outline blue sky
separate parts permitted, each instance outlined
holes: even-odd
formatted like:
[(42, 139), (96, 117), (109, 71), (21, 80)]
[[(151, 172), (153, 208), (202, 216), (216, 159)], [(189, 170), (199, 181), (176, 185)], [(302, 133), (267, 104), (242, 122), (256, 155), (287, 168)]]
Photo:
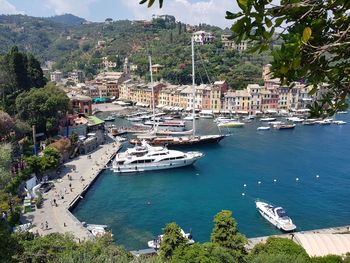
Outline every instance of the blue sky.
[(238, 11), (237, 7), (236, 0), (166, 0), (163, 9), (159, 9), (157, 5), (149, 9), (144, 6), (139, 6), (139, 0), (0, 0), (0, 14), (14, 14), (19, 13), (28, 15), (41, 17), (46, 16), (51, 16), (66, 13), (71, 13), (91, 21), (104, 21), (108, 16), (116, 20), (123, 19), (147, 19), (151, 18), (152, 14), (170, 14), (175, 16), (179, 20), (191, 24), (206, 23), (216, 25), (222, 27), (230, 26), (230, 21), (224, 20), (225, 10)]

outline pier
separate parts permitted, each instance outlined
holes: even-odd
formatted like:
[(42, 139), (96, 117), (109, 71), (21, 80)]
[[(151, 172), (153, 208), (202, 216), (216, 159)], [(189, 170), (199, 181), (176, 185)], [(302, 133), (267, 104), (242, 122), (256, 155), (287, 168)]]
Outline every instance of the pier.
[(350, 234), (350, 225), (346, 225), (348, 226), (334, 227), (326, 228), (313, 230), (301, 231), (288, 233), (277, 235), (265, 236), (253, 238), (249, 238), (246, 247), (249, 250), (253, 249), (254, 246), (260, 243), (265, 243), (268, 238), (270, 237), (274, 237), (287, 238), (295, 241), (294, 238), (296, 234), (343, 234), (345, 233)]
[[(106, 144), (100, 146), (93, 152), (88, 155), (82, 155), (64, 164), (64, 167), (61, 172), (60, 178), (54, 181), (54, 188), (43, 194), (43, 203), (41, 208), (37, 208), (31, 212), (23, 214), (21, 219), (23, 223), (31, 222), (33, 227), (32, 231), (41, 235), (46, 235), (52, 233), (70, 233), (79, 241), (88, 240), (94, 238), (91, 233), (71, 212), (71, 211), (99, 176), (103, 169), (105, 169), (110, 161), (121, 148), (121, 144), (116, 142), (108, 137)], [(57, 206), (53, 203), (55, 199)]]

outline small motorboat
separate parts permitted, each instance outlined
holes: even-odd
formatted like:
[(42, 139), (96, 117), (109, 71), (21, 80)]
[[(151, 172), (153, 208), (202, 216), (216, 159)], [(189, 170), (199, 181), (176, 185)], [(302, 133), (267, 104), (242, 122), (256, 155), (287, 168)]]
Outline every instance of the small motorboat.
[(337, 114), (347, 114), (349, 112), (347, 111), (338, 111)]
[(297, 225), (293, 224), (292, 220), (287, 214), (285, 210), (281, 207), (272, 205), (264, 202), (258, 201), (256, 201), (256, 207), (261, 215), (272, 224), (278, 228), (279, 229), (285, 232), (289, 232), (295, 230)]
[[(148, 247), (151, 248), (158, 249), (160, 248), (160, 244), (162, 240), (164, 235), (158, 235), (156, 239), (148, 241)], [(184, 238), (187, 239), (187, 244), (190, 245), (195, 243), (191, 234), (192, 233), (185, 233), (183, 229), (180, 229), (181, 233)]]
[(106, 122), (110, 122), (115, 121), (115, 117), (111, 116), (109, 116), (103, 120)]
[(267, 118), (261, 118), (260, 121), (263, 122), (269, 122), (277, 120), (275, 119), (277, 118), (269, 117)]
[(336, 120), (338, 121), (333, 121), (334, 124), (339, 125), (345, 125), (346, 123), (347, 122), (340, 120)]
[(270, 127), (268, 126), (260, 126), (262, 127), (258, 127), (257, 130), (260, 131), (266, 130), (270, 130)]
[(293, 129), (294, 129), (296, 125), (294, 124), (280, 124), (272, 126), (276, 129), (280, 130)]
[(323, 120), (319, 120), (314, 123), (316, 123), (320, 125), (329, 125), (333, 122), (332, 121), (331, 119), (325, 119)]

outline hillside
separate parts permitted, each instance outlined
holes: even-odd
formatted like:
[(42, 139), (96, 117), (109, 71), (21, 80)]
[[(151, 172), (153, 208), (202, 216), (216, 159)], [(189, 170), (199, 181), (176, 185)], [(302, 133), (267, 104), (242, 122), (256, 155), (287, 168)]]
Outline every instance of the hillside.
[[(127, 56), (133, 64), (138, 66), (136, 73), (147, 80), (148, 55), (152, 54), (154, 63), (164, 64), (164, 69), (154, 77), (158, 79), (165, 79), (173, 83), (187, 84), (190, 80), (190, 43), (191, 33), (187, 32), (187, 27), (183, 23), (166, 22), (160, 19), (154, 20), (152, 26), (146, 25), (141, 21), (118, 21), (106, 23), (81, 23), (82, 19), (70, 15), (66, 15), (53, 18), (38, 18), (20, 15), (0, 15), (0, 52), (5, 53), (11, 46), (16, 45), (22, 50), (33, 53), (42, 63), (46, 61), (55, 61), (54, 68), (67, 72), (76, 69), (83, 69), (89, 79), (101, 69), (101, 58), (106, 56), (109, 60), (117, 63), (116, 71), (121, 69), (124, 60)], [(263, 55), (253, 55), (224, 50), (220, 41), (220, 37), (225, 31), (217, 27), (203, 24), (198, 26), (196, 30), (205, 30), (211, 32), (216, 38), (215, 43), (197, 47), (196, 53), (197, 57), (197, 82), (208, 82), (208, 75), (210, 80), (225, 79), (235, 88), (241, 88), (250, 82), (259, 82), (261, 74), (261, 66), (271, 60), (270, 51)], [(105, 45), (97, 46), (98, 41), (105, 41)]]
[(61, 15), (58, 15), (51, 17), (45, 19), (52, 21), (53, 22), (59, 23), (70, 26), (78, 26), (87, 21), (83, 18), (78, 17), (71, 14), (65, 14)]

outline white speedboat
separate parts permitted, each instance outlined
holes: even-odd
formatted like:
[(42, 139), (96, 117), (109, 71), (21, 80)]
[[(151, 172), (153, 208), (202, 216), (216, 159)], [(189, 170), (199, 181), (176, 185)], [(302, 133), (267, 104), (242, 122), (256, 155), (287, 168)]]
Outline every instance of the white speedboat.
[(346, 123), (347, 122), (340, 120), (336, 120), (338, 121), (333, 121), (334, 124), (339, 125), (345, 125)]
[(338, 111), (337, 114), (347, 114), (349, 112), (347, 111)]
[(288, 232), (292, 231), (296, 229), (296, 227), (293, 223), (291, 218), (287, 215), (286, 211), (281, 207), (274, 206), (270, 204), (264, 202), (258, 201), (256, 201), (256, 207), (261, 215), (272, 224), (282, 231)]
[[(164, 235), (159, 235), (158, 237), (153, 240), (148, 241), (148, 247), (150, 248), (159, 249), (160, 247), (160, 245)], [(195, 243), (191, 234), (192, 233), (185, 233), (183, 229), (181, 229), (181, 233), (183, 237), (187, 239), (187, 244), (190, 245)]]
[(322, 120), (319, 120), (314, 123), (316, 123), (320, 125), (330, 125), (332, 123), (331, 119), (326, 119)]
[(291, 121), (295, 123), (301, 123), (305, 120), (304, 119), (297, 117), (289, 117), (285, 119), (289, 120), (287, 121)]
[(200, 152), (183, 152), (175, 150), (169, 150), (165, 147), (154, 147), (143, 141), (141, 145), (135, 146), (134, 148), (130, 148), (125, 152), (116, 154), (115, 159), (112, 164), (112, 170), (117, 173), (140, 172), (156, 170), (168, 169), (182, 167), (191, 165), (204, 155)]
[(258, 127), (257, 130), (259, 131), (266, 130), (270, 130), (270, 126), (260, 126), (262, 127)]

